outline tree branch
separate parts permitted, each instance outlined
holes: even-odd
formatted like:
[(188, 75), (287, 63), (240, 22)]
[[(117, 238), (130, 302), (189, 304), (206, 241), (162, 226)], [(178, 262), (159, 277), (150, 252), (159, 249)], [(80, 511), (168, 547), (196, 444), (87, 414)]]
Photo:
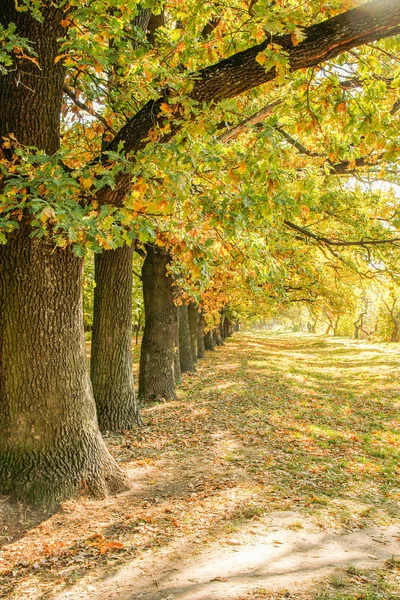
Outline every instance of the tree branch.
[(132, 273), (140, 280), (142, 281), (142, 276), (133, 269), (132, 268)]
[(73, 102), (78, 107), (91, 115), (101, 122), (106, 128), (109, 131), (115, 136), (117, 133), (107, 122), (104, 117), (98, 113), (92, 108), (78, 99), (74, 91), (66, 84), (63, 85), (63, 91)]
[(290, 144), (298, 150), (300, 154), (306, 155), (312, 157), (316, 157), (321, 156), (321, 154), (314, 152), (309, 151), (308, 149), (304, 147), (301, 143), (296, 140), (285, 131), (280, 126), (276, 125), (275, 128), (289, 143)]
[(261, 122), (267, 118), (272, 112), (274, 108), (282, 104), (282, 98), (267, 105), (263, 108), (227, 131), (218, 138), (218, 140), (224, 143), (227, 143), (235, 139), (243, 133), (245, 133), (250, 125), (255, 125)]
[(284, 220), (283, 222), (286, 227), (290, 229), (294, 230), (300, 233), (306, 237), (313, 239), (318, 242), (321, 242), (329, 246), (354, 246), (379, 245), (400, 242), (400, 238), (381, 239), (379, 240), (364, 239), (356, 241), (350, 241), (334, 240), (317, 234), (288, 220)]
[(400, 109), (400, 99), (398, 99), (393, 106), (390, 112), (391, 115), (395, 115), (398, 110)]
[(207, 39), (213, 32), (219, 24), (221, 20), (221, 17), (217, 16), (209, 20), (204, 27), (201, 33), (201, 35), (203, 39)]
[(374, 157), (370, 155), (365, 157), (361, 157), (357, 158), (352, 161), (343, 161), (339, 163), (335, 164), (329, 164), (329, 170), (331, 174), (335, 174), (339, 175), (346, 174), (351, 174), (356, 172), (358, 168), (375, 165), (378, 161), (382, 159), (384, 153), (380, 153), (380, 154)]

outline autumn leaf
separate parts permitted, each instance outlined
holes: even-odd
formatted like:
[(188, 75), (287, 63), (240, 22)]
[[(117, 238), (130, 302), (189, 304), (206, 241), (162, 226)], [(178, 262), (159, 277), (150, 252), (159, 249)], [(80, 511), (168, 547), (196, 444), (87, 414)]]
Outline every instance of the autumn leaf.
[(113, 540), (105, 540), (100, 542), (99, 547), (99, 552), (101, 555), (104, 554), (109, 551), (116, 550), (120, 550), (124, 548), (124, 546), (121, 542)]

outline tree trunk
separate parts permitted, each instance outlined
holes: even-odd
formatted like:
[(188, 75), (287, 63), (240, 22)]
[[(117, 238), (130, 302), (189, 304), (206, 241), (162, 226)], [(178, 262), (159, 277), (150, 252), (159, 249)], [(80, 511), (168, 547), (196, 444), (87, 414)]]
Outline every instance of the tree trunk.
[(189, 323), (188, 305), (182, 305), (178, 307), (179, 315), (179, 341), (180, 363), (181, 373), (195, 371), (195, 367), (193, 359), (191, 344), (191, 339)]
[(225, 337), (231, 337), (233, 332), (233, 328), (231, 319), (227, 317), (225, 317)]
[(400, 324), (399, 320), (393, 318), (393, 327), (390, 340), (392, 342), (398, 342), (399, 340), (399, 336)]
[[(60, 142), (60, 117), (62, 101), (62, 93), (65, 71), (62, 61), (55, 61), (60, 49), (59, 39), (65, 35), (65, 30), (61, 25), (63, 12), (54, 7), (47, 7), (45, 2), (41, 8), (43, 22), (34, 19), (28, 11), (17, 10), (15, 0), (1, 0), (0, 5), (0, 24), (6, 28), (11, 22), (16, 25), (18, 35), (29, 39), (37, 54), (35, 62), (29, 60), (15, 59), (12, 67), (8, 68), (6, 73), (1, 75), (0, 96), (0, 146), (3, 141), (2, 137), (13, 134), (20, 144), (38, 147), (50, 155), (58, 150)], [(12, 150), (5, 149), (6, 156), (12, 155)]]
[(214, 344), (218, 346), (221, 346), (223, 342), (222, 341), (219, 330), (219, 327), (213, 330)]
[(220, 318), (220, 321), (217, 329), (220, 336), (222, 342), (224, 341), (226, 336), (225, 333), (225, 315), (223, 311)]
[(95, 255), (95, 276), (96, 286), (94, 292), (93, 327), (91, 356), (91, 378), (96, 405), (99, 424), (101, 430), (119, 431), (132, 428), (139, 420), (135, 394), (132, 364), (132, 265), (134, 246), (125, 246), (117, 249), (104, 251)]
[(213, 330), (209, 330), (205, 333), (204, 340), (204, 344), (205, 350), (208, 350), (213, 351), (215, 348), (215, 344), (214, 339)]
[[(122, 489), (126, 484), (125, 475), (108, 452), (98, 429), (95, 406), (87, 368), (81, 288), (83, 262), (75, 256), (70, 248), (63, 250), (54, 246), (45, 238), (32, 238), (30, 224), (24, 215), (19, 229), (9, 236), (6, 244), (0, 246), (0, 491), (19, 499), (37, 504), (52, 504), (75, 495), (82, 489), (96, 495)], [(0, 141), (12, 133), (20, 143), (38, 147), (50, 155), (58, 150), (64, 69), (61, 61), (55, 61), (60, 52), (60, 38), (66, 35), (62, 23), (64, 11), (46, 2), (40, 8), (44, 22), (37, 21), (30, 13), (17, 10), (14, 0), (3, 0), (0, 5), (0, 23), (5, 27), (14, 22), (18, 34), (29, 39), (37, 54), (35, 61), (16, 59), (6, 75), (1, 76), (0, 95)], [(4, 149), (7, 157), (13, 150)]]
[(205, 332), (204, 334), (205, 324), (205, 320), (201, 312), (202, 311), (198, 311), (198, 319), (197, 342), (197, 346), (198, 358), (200, 359), (204, 357), (205, 351), (205, 345), (204, 340)]
[(192, 352), (193, 363), (196, 364), (198, 357), (198, 344), (197, 340), (198, 334), (199, 314), (195, 304), (191, 302), (188, 306), (189, 327), (190, 331), (191, 352)]
[(175, 389), (175, 374), (174, 363), (177, 350), (177, 335), (178, 322), (177, 309), (174, 303), (173, 281), (167, 269), (172, 257), (163, 249), (155, 246), (148, 245), (146, 256), (142, 269), (143, 288), (145, 315), (145, 325), (141, 350), (139, 384), (139, 399), (142, 403), (164, 399), (172, 399), (176, 398)]
[(338, 315), (334, 324), (334, 329), (333, 333), (335, 337), (336, 336), (338, 335), (338, 329), (341, 316), (339, 314), (339, 317)]
[(0, 491), (35, 504), (52, 504), (75, 495), (82, 490), (98, 495), (122, 489), (126, 486), (125, 476), (108, 452), (98, 429), (95, 406), (88, 374), (84, 333), (81, 286), (82, 280), (82, 261), (75, 256), (70, 248), (63, 250), (55, 247), (45, 239), (29, 238), (29, 226), (22, 225), (21, 229), (9, 237), (8, 243), (0, 248), (0, 431)]
[(174, 370), (175, 382), (176, 384), (180, 383), (182, 378), (182, 374), (180, 362), (180, 354), (179, 331), (179, 310), (176, 306), (177, 316), (177, 326), (175, 331), (174, 354)]

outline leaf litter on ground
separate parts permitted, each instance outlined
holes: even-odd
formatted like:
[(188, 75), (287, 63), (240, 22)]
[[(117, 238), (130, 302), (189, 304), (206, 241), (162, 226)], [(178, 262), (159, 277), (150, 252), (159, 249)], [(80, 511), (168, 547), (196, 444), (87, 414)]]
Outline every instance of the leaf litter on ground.
[(398, 377), (400, 362), (399, 345), (360, 344), (350, 340), (300, 334), (270, 334), (255, 332), (238, 334), (199, 363), (197, 373), (184, 378), (176, 400), (147, 407), (143, 410), (143, 430), (106, 435), (107, 442), (116, 458), (132, 475), (132, 491), (99, 501), (84, 498), (67, 502), (54, 514), (42, 513), (0, 498), (0, 598), (37, 600), (79, 581), (89, 582), (110, 571), (114, 571), (134, 558), (141, 558), (144, 572), (147, 560), (168, 548), (188, 543), (193, 548), (218, 540), (222, 545), (230, 543), (241, 522), (259, 519), (272, 511), (294, 511), (309, 518), (320, 528), (333, 531), (354, 530), (373, 524), (390, 524), (399, 519), (399, 455), (400, 443)]

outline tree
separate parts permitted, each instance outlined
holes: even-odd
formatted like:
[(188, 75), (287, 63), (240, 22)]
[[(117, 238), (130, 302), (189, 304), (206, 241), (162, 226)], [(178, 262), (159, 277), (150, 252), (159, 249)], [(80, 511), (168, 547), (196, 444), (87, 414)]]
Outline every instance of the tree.
[[(118, 431), (131, 428), (136, 424), (141, 425), (141, 420), (136, 400), (132, 364), (132, 264), (135, 242), (118, 248), (106, 250), (95, 254), (95, 277), (94, 310), (91, 355), (91, 378), (99, 422), (101, 430)], [(144, 8), (139, 5), (137, 14), (132, 21), (132, 26), (139, 29), (151, 42), (153, 48), (155, 31), (164, 24), (163, 10), (159, 15), (154, 15), (150, 8)], [(118, 75), (118, 64), (112, 64), (108, 84), (109, 92), (118, 95), (118, 86), (125, 85)], [(110, 43), (112, 47), (116, 42), (111, 38)]]
[(149, 245), (146, 248), (146, 257), (142, 269), (145, 315), (145, 326), (142, 343), (140, 362), (139, 389), (139, 399), (142, 403), (164, 399), (175, 399), (175, 383), (178, 376), (175, 371), (176, 356), (179, 352), (177, 344), (178, 336), (178, 312), (175, 306), (173, 280), (167, 269), (171, 260), (169, 253), (163, 248)]
[[(0, 444), (0, 486), (2, 491), (35, 503), (54, 502), (73, 495), (84, 489), (97, 495), (122, 489), (126, 486), (126, 478), (109, 454), (98, 430), (94, 400), (87, 371), (82, 306), (82, 260), (75, 255), (71, 248), (56, 248), (49, 239), (30, 236), (32, 216), (24, 212), (19, 228), (8, 236), (8, 244), (0, 246), (0, 415), (2, 434)], [(0, 124), (0, 135), (12, 134), (23, 143), (40, 148), (50, 154), (58, 151), (60, 115), (64, 67), (55, 60), (59, 50), (59, 39), (63, 34), (61, 10), (53, 6), (43, 9), (43, 23), (26, 13), (17, 11), (13, 2), (3, 2), (1, 14), (3, 27), (15, 22), (19, 35), (27, 37), (33, 45), (45, 77), (38, 79), (36, 61), (25, 64), (23, 78), (20, 83), (11, 70), (2, 76), (1, 92), (3, 109)], [(26, 86), (35, 84), (36, 93), (26, 102)]]
[(192, 339), (190, 327), (189, 312), (189, 308), (187, 304), (181, 304), (178, 309), (179, 315), (179, 342), (180, 364), (181, 372), (191, 372), (195, 371), (195, 363), (192, 351)]
[(194, 365), (195, 365), (198, 359), (198, 335), (199, 319), (199, 315), (198, 311), (194, 302), (190, 302), (188, 306), (188, 314), (189, 322), (190, 338), (191, 352)]
[(134, 247), (125, 245), (117, 250), (106, 250), (95, 257), (95, 280), (93, 322), (90, 372), (100, 429), (115, 431), (129, 429), (140, 422), (134, 387), (132, 364), (132, 268)]
[(197, 354), (199, 359), (203, 358), (205, 353), (205, 343), (204, 339), (205, 333), (205, 320), (201, 310), (198, 310), (198, 319), (197, 342)]

